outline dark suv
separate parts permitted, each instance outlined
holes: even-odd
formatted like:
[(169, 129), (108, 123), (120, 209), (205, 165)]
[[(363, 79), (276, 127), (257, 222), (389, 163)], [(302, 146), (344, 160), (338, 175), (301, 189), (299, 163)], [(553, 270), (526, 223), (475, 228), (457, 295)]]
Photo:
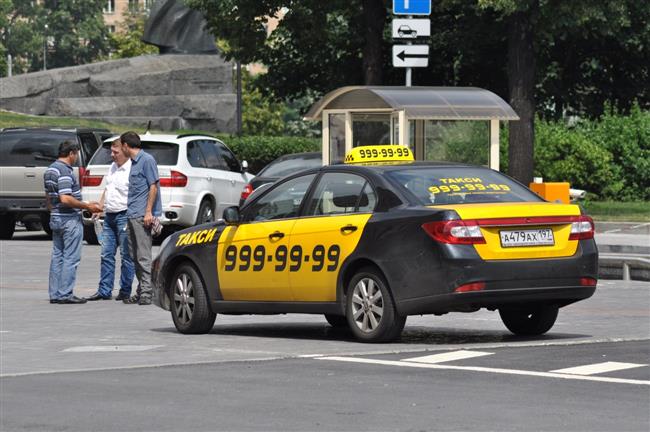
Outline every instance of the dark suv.
[(111, 135), (107, 129), (90, 129), (55, 127), (42, 127), (38, 128), (5, 128), (0, 131), (0, 239), (12, 239), (16, 222), (21, 222), (30, 230), (44, 229), (49, 235), (49, 213), (47, 209), (43, 184), (43, 175), (48, 166), (57, 158), (59, 144), (65, 140), (75, 140), (80, 144), (81, 150), (75, 171), (79, 177), (84, 175), (84, 168), (95, 151), (101, 144), (103, 138)]

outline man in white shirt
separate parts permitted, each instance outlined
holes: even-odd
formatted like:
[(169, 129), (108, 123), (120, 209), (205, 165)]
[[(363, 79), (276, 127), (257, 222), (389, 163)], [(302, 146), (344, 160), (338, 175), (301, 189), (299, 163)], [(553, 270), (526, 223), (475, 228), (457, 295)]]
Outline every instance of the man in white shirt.
[[(111, 144), (111, 156), (113, 160), (106, 177), (106, 187), (102, 195), (100, 202), (105, 214), (102, 237), (101, 266), (100, 280), (97, 292), (86, 299), (90, 301), (111, 299), (115, 276), (115, 258), (118, 245), (120, 249), (121, 263), (120, 290), (116, 300), (124, 300), (130, 297), (135, 270), (129, 251), (127, 227), (127, 203), (131, 165), (131, 160), (123, 151), (119, 138)], [(98, 218), (98, 213), (92, 216)]]

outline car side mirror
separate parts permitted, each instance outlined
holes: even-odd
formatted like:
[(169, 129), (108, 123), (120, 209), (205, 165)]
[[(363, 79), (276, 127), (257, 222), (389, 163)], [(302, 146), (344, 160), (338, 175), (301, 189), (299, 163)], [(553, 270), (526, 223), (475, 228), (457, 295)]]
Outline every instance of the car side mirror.
[(248, 172), (248, 162), (245, 160), (241, 162), (242, 172)]
[(226, 208), (223, 213), (223, 218), (227, 226), (228, 225), (238, 225), (240, 222), (240, 216), (239, 207), (237, 206), (232, 206), (227, 208)]

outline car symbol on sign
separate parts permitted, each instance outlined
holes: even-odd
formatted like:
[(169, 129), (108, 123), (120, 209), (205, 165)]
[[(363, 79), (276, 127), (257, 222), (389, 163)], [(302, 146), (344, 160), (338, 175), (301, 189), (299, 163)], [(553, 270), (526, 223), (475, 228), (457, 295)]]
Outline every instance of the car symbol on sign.
[(406, 38), (416, 38), (417, 36), (417, 31), (413, 29), (412, 29), (407, 25), (403, 25), (398, 28), (398, 33), (399, 37)]

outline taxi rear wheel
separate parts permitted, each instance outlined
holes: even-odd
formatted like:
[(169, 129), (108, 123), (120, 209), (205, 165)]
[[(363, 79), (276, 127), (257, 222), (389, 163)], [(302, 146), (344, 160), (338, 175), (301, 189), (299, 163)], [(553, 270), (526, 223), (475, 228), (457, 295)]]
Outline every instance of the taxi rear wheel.
[(186, 263), (181, 265), (175, 273), (172, 281), (170, 301), (171, 299), (171, 312), (174, 324), (178, 331), (185, 334), (197, 334), (209, 332), (212, 328), (217, 315), (210, 310), (207, 297), (200, 277), (195, 269), (192, 265)]
[(527, 307), (517, 308), (505, 308), (499, 309), (500, 316), (505, 326), (513, 333), (517, 335), (540, 335), (545, 333), (552, 328), (557, 318), (558, 312), (558, 307), (551, 305), (532, 305)]
[(393, 340), (399, 337), (405, 324), (406, 317), (398, 315), (387, 284), (383, 276), (374, 268), (366, 267), (357, 272), (348, 285), (346, 304), (346, 313), (348, 324), (355, 336), (360, 340), (366, 342), (385, 342)]

